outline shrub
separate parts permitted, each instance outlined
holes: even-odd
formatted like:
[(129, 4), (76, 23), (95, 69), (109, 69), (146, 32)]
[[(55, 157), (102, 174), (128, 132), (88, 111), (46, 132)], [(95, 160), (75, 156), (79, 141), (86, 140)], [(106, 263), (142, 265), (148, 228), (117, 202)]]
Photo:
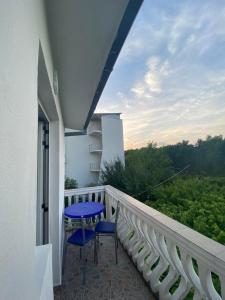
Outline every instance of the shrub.
[(65, 180), (65, 185), (64, 183), (65, 189), (74, 189), (78, 187), (77, 181), (76, 180), (72, 178), (66, 177)]

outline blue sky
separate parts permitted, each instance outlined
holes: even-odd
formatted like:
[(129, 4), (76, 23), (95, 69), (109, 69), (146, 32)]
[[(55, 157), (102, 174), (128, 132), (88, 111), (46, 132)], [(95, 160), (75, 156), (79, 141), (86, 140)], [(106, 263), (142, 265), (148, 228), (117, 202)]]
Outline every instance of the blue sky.
[(153, 141), (160, 145), (172, 144), (185, 139), (195, 143), (198, 138), (205, 138), (208, 134), (212, 135), (225, 134), (225, 2), (221, 0), (191, 0), (185, 1), (145, 0), (129, 34), (97, 107), (97, 112), (121, 112), (124, 126), (124, 140), (126, 149), (142, 147)]

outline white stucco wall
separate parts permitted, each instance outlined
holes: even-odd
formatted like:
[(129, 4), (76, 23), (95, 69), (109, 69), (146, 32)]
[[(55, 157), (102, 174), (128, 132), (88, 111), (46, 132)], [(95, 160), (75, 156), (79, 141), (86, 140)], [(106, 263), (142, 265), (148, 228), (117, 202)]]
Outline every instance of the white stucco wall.
[[(66, 163), (65, 172), (68, 177), (76, 179), (79, 187), (83, 187), (88, 185), (92, 183), (97, 185), (99, 182), (99, 172), (90, 172), (90, 162), (100, 166), (100, 168), (104, 168), (104, 163), (105, 161), (109, 162), (113, 161), (117, 158), (120, 158), (124, 163), (124, 156), (123, 133), (122, 121), (118, 114), (109, 114), (101, 116), (100, 120), (96, 121), (91, 121), (88, 127), (88, 132), (93, 130), (93, 129), (97, 130), (102, 129), (102, 135), (95, 135), (95, 136), (87, 134), (88, 135), (66, 137), (65, 141)], [(101, 145), (102, 153), (90, 153), (89, 148), (89, 144), (97, 145)]]
[(98, 154), (90, 154), (89, 149), (89, 144), (96, 143), (96, 138), (86, 135), (81, 136), (76, 136), (66, 137), (65, 140), (66, 164), (65, 168), (66, 176), (76, 179), (79, 187), (83, 187), (88, 185), (92, 183), (97, 183), (98, 179), (98, 173), (90, 172), (90, 163), (97, 161), (101, 162)]
[[(1, 242), (0, 251), (0, 299), (15, 300), (37, 299), (39, 294), (36, 279), (35, 268), (36, 226), (37, 164), (37, 136), (38, 114), (37, 87), (39, 42), (41, 43), (49, 78), (52, 84), (53, 68), (45, 16), (43, 1), (30, 0), (16, 1), (1, 1), (0, 16), (0, 36), (2, 37), (0, 67), (0, 146), (1, 151), (0, 168), (0, 238)], [(50, 241), (53, 245), (53, 256), (54, 278), (55, 284), (60, 283), (61, 244), (63, 197), (64, 165), (64, 130), (58, 100), (54, 98), (58, 111), (58, 120), (50, 125), (50, 137), (54, 142), (50, 154), (50, 161), (54, 162), (54, 167), (50, 171), (52, 175), (50, 182), (50, 210), (54, 208), (50, 213), (51, 226), (50, 231)]]
[(49, 244), (47, 245), (37, 246), (35, 250), (36, 260), (36, 270), (37, 284), (39, 293), (38, 295), (38, 299), (43, 300), (49, 299), (53, 299), (54, 298), (52, 286), (51, 285), (53, 280), (52, 277), (52, 246), (53, 245)]
[(105, 168), (104, 167), (104, 162), (112, 162), (116, 159), (119, 158), (124, 164), (124, 152), (123, 131), (123, 127), (122, 120), (116, 115), (105, 115), (107, 116), (102, 116), (102, 143), (103, 149), (101, 163), (101, 169)]

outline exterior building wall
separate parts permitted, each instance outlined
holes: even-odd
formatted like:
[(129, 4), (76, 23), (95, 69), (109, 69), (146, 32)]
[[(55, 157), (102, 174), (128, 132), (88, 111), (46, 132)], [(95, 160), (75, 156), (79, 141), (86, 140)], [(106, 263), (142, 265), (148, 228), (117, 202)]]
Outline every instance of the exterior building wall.
[[(102, 114), (101, 117), (92, 119), (87, 130), (87, 135), (73, 136), (66, 137), (65, 141), (66, 163), (65, 172), (68, 177), (76, 179), (79, 187), (90, 186), (88, 185), (98, 184), (101, 178), (99, 170), (104, 167), (104, 162), (114, 161), (116, 158), (120, 158), (124, 164), (123, 128), (122, 127), (122, 121), (118, 114)], [(100, 149), (103, 151), (96, 151), (90, 152), (90, 148), (96, 150)]]
[(104, 162), (113, 162), (116, 158), (120, 159), (123, 163), (125, 162), (124, 157), (124, 150), (123, 135), (123, 131), (122, 120), (116, 115), (105, 115), (107, 116), (102, 116), (102, 146), (104, 150), (102, 153), (101, 165), (101, 169), (104, 169)]
[(66, 151), (65, 170), (66, 176), (76, 179), (79, 187), (83, 187), (91, 184), (92, 183), (98, 183), (98, 174), (94, 173), (95, 172), (90, 172), (90, 163), (92, 162), (89, 150), (89, 146), (91, 142), (89, 136), (85, 135), (83, 136), (79, 136), (73, 137), (75, 136), (67, 137), (65, 139), (65, 153)]
[[(64, 127), (59, 100), (53, 91), (53, 73), (57, 75), (57, 70), (54, 70), (52, 50), (56, 50), (50, 46), (46, 13), (47, 2), (43, 0), (0, 1), (0, 37), (2, 37), (0, 67), (0, 162), (0, 237), (1, 241), (0, 252), (0, 299), (15, 300), (46, 299), (51, 300), (53, 295), (49, 289), (52, 281), (51, 272), (53, 267), (53, 281), (55, 286), (61, 284), (63, 225), (64, 191)], [(37, 151), (38, 129), (38, 107), (39, 103), (49, 120), (49, 245), (36, 247), (37, 181)], [(97, 68), (106, 63), (107, 68), (114, 64), (127, 33), (127, 29), (110, 32), (106, 42), (107, 46), (102, 53), (107, 54), (110, 47), (108, 39), (112, 40), (113, 46), (111, 53), (117, 53), (110, 63), (104, 62), (101, 55), (97, 61)], [(119, 18), (114, 26), (121, 24), (129, 25), (134, 17), (133, 5), (130, 19), (129, 15), (128, 24)], [(89, 91), (94, 91), (100, 84), (103, 88), (108, 75), (104, 75), (96, 87), (91, 85)], [(63, 53), (55, 53), (54, 58), (62, 57), (67, 67), (70, 63), (71, 58), (67, 55), (65, 61)], [(85, 114), (92, 111), (89, 106), (93, 106), (90, 98), (85, 109)], [(113, 39), (118, 32), (122, 32), (118, 43), (114, 43)], [(44, 282), (41, 284), (40, 270), (44, 271)], [(123, 13), (129, 1), (124, 1), (123, 8), (119, 14)], [(86, 121), (82, 119), (80, 126), (84, 126)], [(81, 107), (86, 104), (80, 100)], [(59, 75), (59, 92), (60, 90), (60, 73)], [(94, 180), (98, 175), (93, 173)], [(76, 45), (77, 38), (73, 37)], [(92, 136), (93, 142), (97, 138)], [(43, 263), (39, 266), (39, 259)], [(46, 261), (46, 268), (42, 264)], [(54, 14), (51, 15), (54, 23)], [(98, 89), (95, 95), (100, 94)], [(51, 4), (55, 1), (47, 1)], [(68, 27), (72, 24), (68, 21)], [(50, 37), (54, 39), (54, 34)]]
[[(14, 300), (39, 299), (41, 294), (38, 289), (36, 269), (36, 208), (37, 186), (37, 153), (38, 97), (37, 93), (38, 63), (39, 50), (41, 45), (45, 60), (49, 80), (52, 86), (53, 67), (45, 16), (44, 1), (25, 0), (23, 1), (5, 1), (1, 2), (0, 19), (0, 36), (5, 39), (1, 44), (1, 53), (0, 68), (0, 147), (1, 151), (0, 170), (0, 235), (1, 239), (0, 256), (0, 299)], [(55, 166), (50, 169), (50, 197), (49, 201), (50, 211), (50, 241), (53, 245), (53, 258), (54, 280), (55, 284), (60, 284), (61, 245), (64, 168), (64, 129), (58, 99), (54, 98), (54, 102), (57, 112), (57, 119), (50, 123), (50, 136), (53, 146), (50, 152), (50, 160), (55, 161), (49, 166)]]

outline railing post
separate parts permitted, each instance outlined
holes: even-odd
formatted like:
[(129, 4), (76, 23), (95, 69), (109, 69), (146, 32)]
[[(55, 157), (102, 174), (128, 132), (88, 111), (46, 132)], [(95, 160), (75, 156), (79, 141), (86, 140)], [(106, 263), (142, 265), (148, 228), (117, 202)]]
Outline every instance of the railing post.
[(106, 213), (106, 220), (109, 221), (110, 221), (110, 215), (111, 217), (110, 210), (111, 212), (110, 198), (108, 194), (107, 193), (106, 191), (105, 193), (105, 199)]

